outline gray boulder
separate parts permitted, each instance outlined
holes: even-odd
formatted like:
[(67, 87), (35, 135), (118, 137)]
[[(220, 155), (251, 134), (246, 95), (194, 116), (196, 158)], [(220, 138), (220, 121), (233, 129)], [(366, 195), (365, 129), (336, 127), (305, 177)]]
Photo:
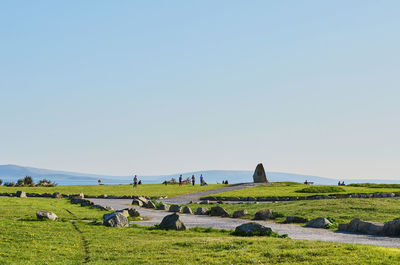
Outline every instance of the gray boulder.
[(125, 210), (118, 210), (115, 212), (123, 214), (125, 217), (129, 217), (130, 216), (128, 210), (124, 209)]
[(114, 227), (125, 227), (129, 225), (128, 220), (128, 219), (123, 213), (119, 212), (114, 212), (112, 213), (104, 214), (103, 219), (103, 223), (105, 226)]
[(182, 221), (180, 219), (179, 215), (175, 213), (173, 213), (173, 214), (165, 216), (159, 226), (161, 229), (172, 230), (177, 230), (179, 231), (186, 230), (186, 228)]
[(198, 207), (195, 213), (197, 215), (208, 215), (209, 213), (209, 211), (207, 207)]
[(165, 204), (160, 204), (157, 206), (157, 210), (163, 210), (168, 211), (170, 207), (169, 205)]
[(211, 216), (217, 216), (226, 217), (230, 217), (230, 215), (225, 209), (220, 206), (215, 206), (211, 208), (210, 213)]
[(271, 228), (267, 227), (255, 222), (249, 222), (236, 227), (235, 230), (235, 234), (238, 235), (246, 236), (263, 235), (271, 235), (272, 231)]
[(171, 205), (169, 209), (169, 212), (180, 212), (181, 210), (181, 206), (177, 205)]
[(155, 204), (151, 201), (149, 200), (146, 205), (146, 209), (147, 208), (155, 209), (156, 208)]
[(302, 217), (296, 216), (287, 216), (285, 222), (283, 223), (304, 223), (308, 222), (308, 219)]
[(382, 231), (383, 234), (389, 236), (400, 236), (400, 220), (398, 219), (394, 219), (396, 220), (390, 221), (385, 223), (383, 228)]
[(307, 227), (316, 228), (328, 228), (333, 224), (327, 219), (322, 217), (318, 217), (318, 218), (313, 219), (307, 222), (305, 226)]
[(379, 235), (384, 233), (384, 225), (381, 223), (367, 221), (363, 221), (363, 220), (356, 218), (358, 219), (353, 219), (350, 223), (346, 224), (339, 224), (338, 230), (341, 231), (351, 232), (358, 233), (374, 235)]
[(141, 215), (140, 214), (137, 210), (133, 208), (129, 208), (128, 210), (129, 216), (133, 217), (137, 217)]
[(190, 207), (186, 206), (185, 206), (182, 211), (183, 213), (188, 214), (193, 214), (193, 213)]
[(207, 205), (211, 203), (207, 200), (204, 200), (199, 203), (201, 204), (207, 204)]
[(84, 199), (85, 198), (83, 193), (82, 192), (76, 197), (78, 197), (82, 199)]
[(147, 204), (149, 200), (142, 196), (139, 196), (134, 199), (137, 199), (143, 202), (144, 206), (145, 205)]
[(274, 219), (272, 210), (268, 209), (263, 209), (265, 210), (261, 210), (257, 212), (256, 213), (254, 219), (257, 220), (261, 220)]
[(132, 205), (136, 205), (140, 207), (144, 206), (143, 205), (143, 202), (142, 201), (137, 199), (133, 199), (132, 204)]
[(17, 191), (16, 193), (16, 197), (25, 198), (27, 198), (26, 193), (23, 191)]
[(234, 218), (239, 218), (244, 216), (249, 213), (248, 212), (246, 209), (242, 209), (242, 210), (235, 211), (232, 216)]
[(55, 213), (47, 211), (40, 211), (36, 212), (36, 214), (37, 218), (41, 220), (46, 219), (54, 221), (58, 219), (57, 215)]
[(58, 193), (60, 192), (55, 192), (52, 194), (52, 198), (62, 198), (63, 197), (62, 194)]

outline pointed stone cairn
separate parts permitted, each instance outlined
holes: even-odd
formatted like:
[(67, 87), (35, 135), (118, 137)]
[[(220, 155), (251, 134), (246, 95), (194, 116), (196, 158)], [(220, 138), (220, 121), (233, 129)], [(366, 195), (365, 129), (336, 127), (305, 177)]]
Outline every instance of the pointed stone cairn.
[(253, 177), (254, 183), (268, 183), (268, 182), (264, 168), (262, 163), (261, 163), (259, 164), (258, 164), (253, 175)]

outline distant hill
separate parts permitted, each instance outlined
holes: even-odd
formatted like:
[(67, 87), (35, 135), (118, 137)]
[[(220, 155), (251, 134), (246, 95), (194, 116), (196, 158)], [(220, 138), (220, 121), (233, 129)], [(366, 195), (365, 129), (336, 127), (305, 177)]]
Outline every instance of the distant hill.
[[(15, 182), (20, 178), (27, 176), (31, 176), (36, 181), (46, 178), (60, 185), (93, 185), (97, 184), (97, 180), (101, 179), (103, 184), (128, 184), (132, 182), (132, 176), (115, 176), (91, 174), (45, 169), (30, 167), (26, 167), (15, 165), (0, 165), (0, 178), (4, 181), (11, 181)], [(206, 170), (204, 171), (186, 172), (181, 174), (185, 178), (195, 175), (198, 181), (201, 173), (208, 183), (220, 183), (224, 180), (228, 180), (231, 183), (235, 183), (252, 182), (253, 170)], [(277, 172), (267, 172), (268, 180), (272, 182), (286, 181), (297, 182), (312, 181), (314, 184), (337, 185), (338, 179), (289, 173)], [(138, 177), (145, 183), (150, 184), (161, 183), (165, 180), (169, 180), (173, 177), (177, 180), (180, 174), (169, 174), (167, 175), (145, 176)], [(362, 179), (339, 179), (345, 181), (346, 184), (353, 183), (396, 183), (400, 184), (400, 180)]]

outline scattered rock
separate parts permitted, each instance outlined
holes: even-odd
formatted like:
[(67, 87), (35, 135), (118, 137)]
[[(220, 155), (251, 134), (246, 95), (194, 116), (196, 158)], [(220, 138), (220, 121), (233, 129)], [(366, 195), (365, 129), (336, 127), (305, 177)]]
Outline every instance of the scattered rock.
[(180, 219), (179, 215), (175, 213), (170, 215), (165, 216), (159, 226), (161, 229), (172, 230), (177, 230), (179, 231), (186, 230), (186, 228), (182, 221)]
[(333, 224), (327, 219), (322, 217), (318, 217), (318, 218), (313, 219), (307, 222), (305, 226), (307, 227), (318, 228), (328, 228)]
[(199, 203), (201, 204), (209, 204), (211, 203), (207, 200), (204, 200)]
[(85, 197), (83, 193), (81, 192), (78, 196), (79, 198), (84, 199)]
[(384, 235), (391, 236), (400, 236), (400, 220), (398, 219), (394, 219), (396, 220), (390, 221), (385, 223), (382, 231)]
[(354, 219), (348, 224), (339, 224), (338, 230), (341, 231), (353, 232), (358, 233), (374, 235), (378, 235), (383, 234), (384, 228), (384, 224), (375, 222), (364, 221), (360, 219), (356, 218), (358, 219)]
[(123, 214), (125, 217), (129, 217), (130, 215), (128, 211), (129, 210), (123, 209), (125, 210), (118, 210), (115, 212)]
[(185, 206), (182, 211), (183, 213), (188, 214), (193, 214), (193, 213), (190, 207), (186, 206)]
[(55, 213), (47, 211), (40, 211), (36, 212), (36, 214), (37, 218), (41, 220), (46, 219), (48, 219), (54, 221), (58, 219), (57, 215)]
[(235, 230), (235, 234), (238, 235), (244, 236), (265, 235), (271, 235), (272, 231), (271, 228), (267, 227), (255, 222), (249, 222), (236, 227)]
[(129, 208), (128, 210), (129, 216), (133, 217), (137, 217), (141, 215), (140, 214), (137, 210), (133, 208)]
[(135, 198), (143, 202), (144, 205), (148, 205), (147, 204), (149, 200), (142, 196), (139, 196)]
[(171, 205), (169, 209), (169, 212), (180, 212), (181, 210), (181, 206), (177, 205)]
[(263, 209), (265, 210), (261, 210), (257, 212), (256, 213), (254, 219), (257, 220), (261, 220), (274, 219), (272, 210), (268, 209)]
[(132, 204), (132, 205), (136, 205), (140, 207), (144, 206), (143, 205), (143, 202), (142, 201), (137, 199), (133, 199)]
[(52, 194), (52, 198), (62, 198), (63, 197), (62, 194), (58, 193), (60, 192), (55, 192)]
[(285, 222), (283, 223), (304, 223), (308, 222), (308, 219), (302, 217), (296, 216), (287, 216)]
[(103, 218), (103, 223), (105, 226), (116, 227), (124, 227), (128, 226), (128, 219), (125, 215), (120, 212), (112, 212), (114, 213), (109, 213), (104, 215)]
[(168, 211), (170, 207), (169, 205), (161, 203), (161, 205), (160, 203), (157, 207), (157, 210), (163, 210)]
[(198, 207), (195, 213), (197, 215), (208, 215), (209, 213), (209, 211), (207, 207)]
[(242, 210), (235, 211), (232, 216), (234, 218), (239, 218), (244, 216), (249, 213), (248, 212), (246, 209), (242, 209)]
[(155, 209), (156, 208), (155, 204), (151, 201), (148, 201), (146, 205), (146, 209), (147, 208)]
[(23, 191), (17, 191), (16, 193), (16, 197), (25, 198), (27, 198), (26, 193)]
[(215, 206), (211, 208), (210, 213), (211, 216), (217, 216), (226, 217), (230, 217), (230, 215), (225, 209), (220, 206)]

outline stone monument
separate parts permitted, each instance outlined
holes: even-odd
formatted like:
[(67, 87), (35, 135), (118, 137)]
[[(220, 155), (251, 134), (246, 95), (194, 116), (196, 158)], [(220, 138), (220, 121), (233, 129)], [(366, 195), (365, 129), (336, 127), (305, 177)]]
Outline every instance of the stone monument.
[(259, 164), (258, 164), (253, 175), (253, 177), (254, 183), (268, 183), (268, 182), (264, 168), (262, 163), (261, 163)]

